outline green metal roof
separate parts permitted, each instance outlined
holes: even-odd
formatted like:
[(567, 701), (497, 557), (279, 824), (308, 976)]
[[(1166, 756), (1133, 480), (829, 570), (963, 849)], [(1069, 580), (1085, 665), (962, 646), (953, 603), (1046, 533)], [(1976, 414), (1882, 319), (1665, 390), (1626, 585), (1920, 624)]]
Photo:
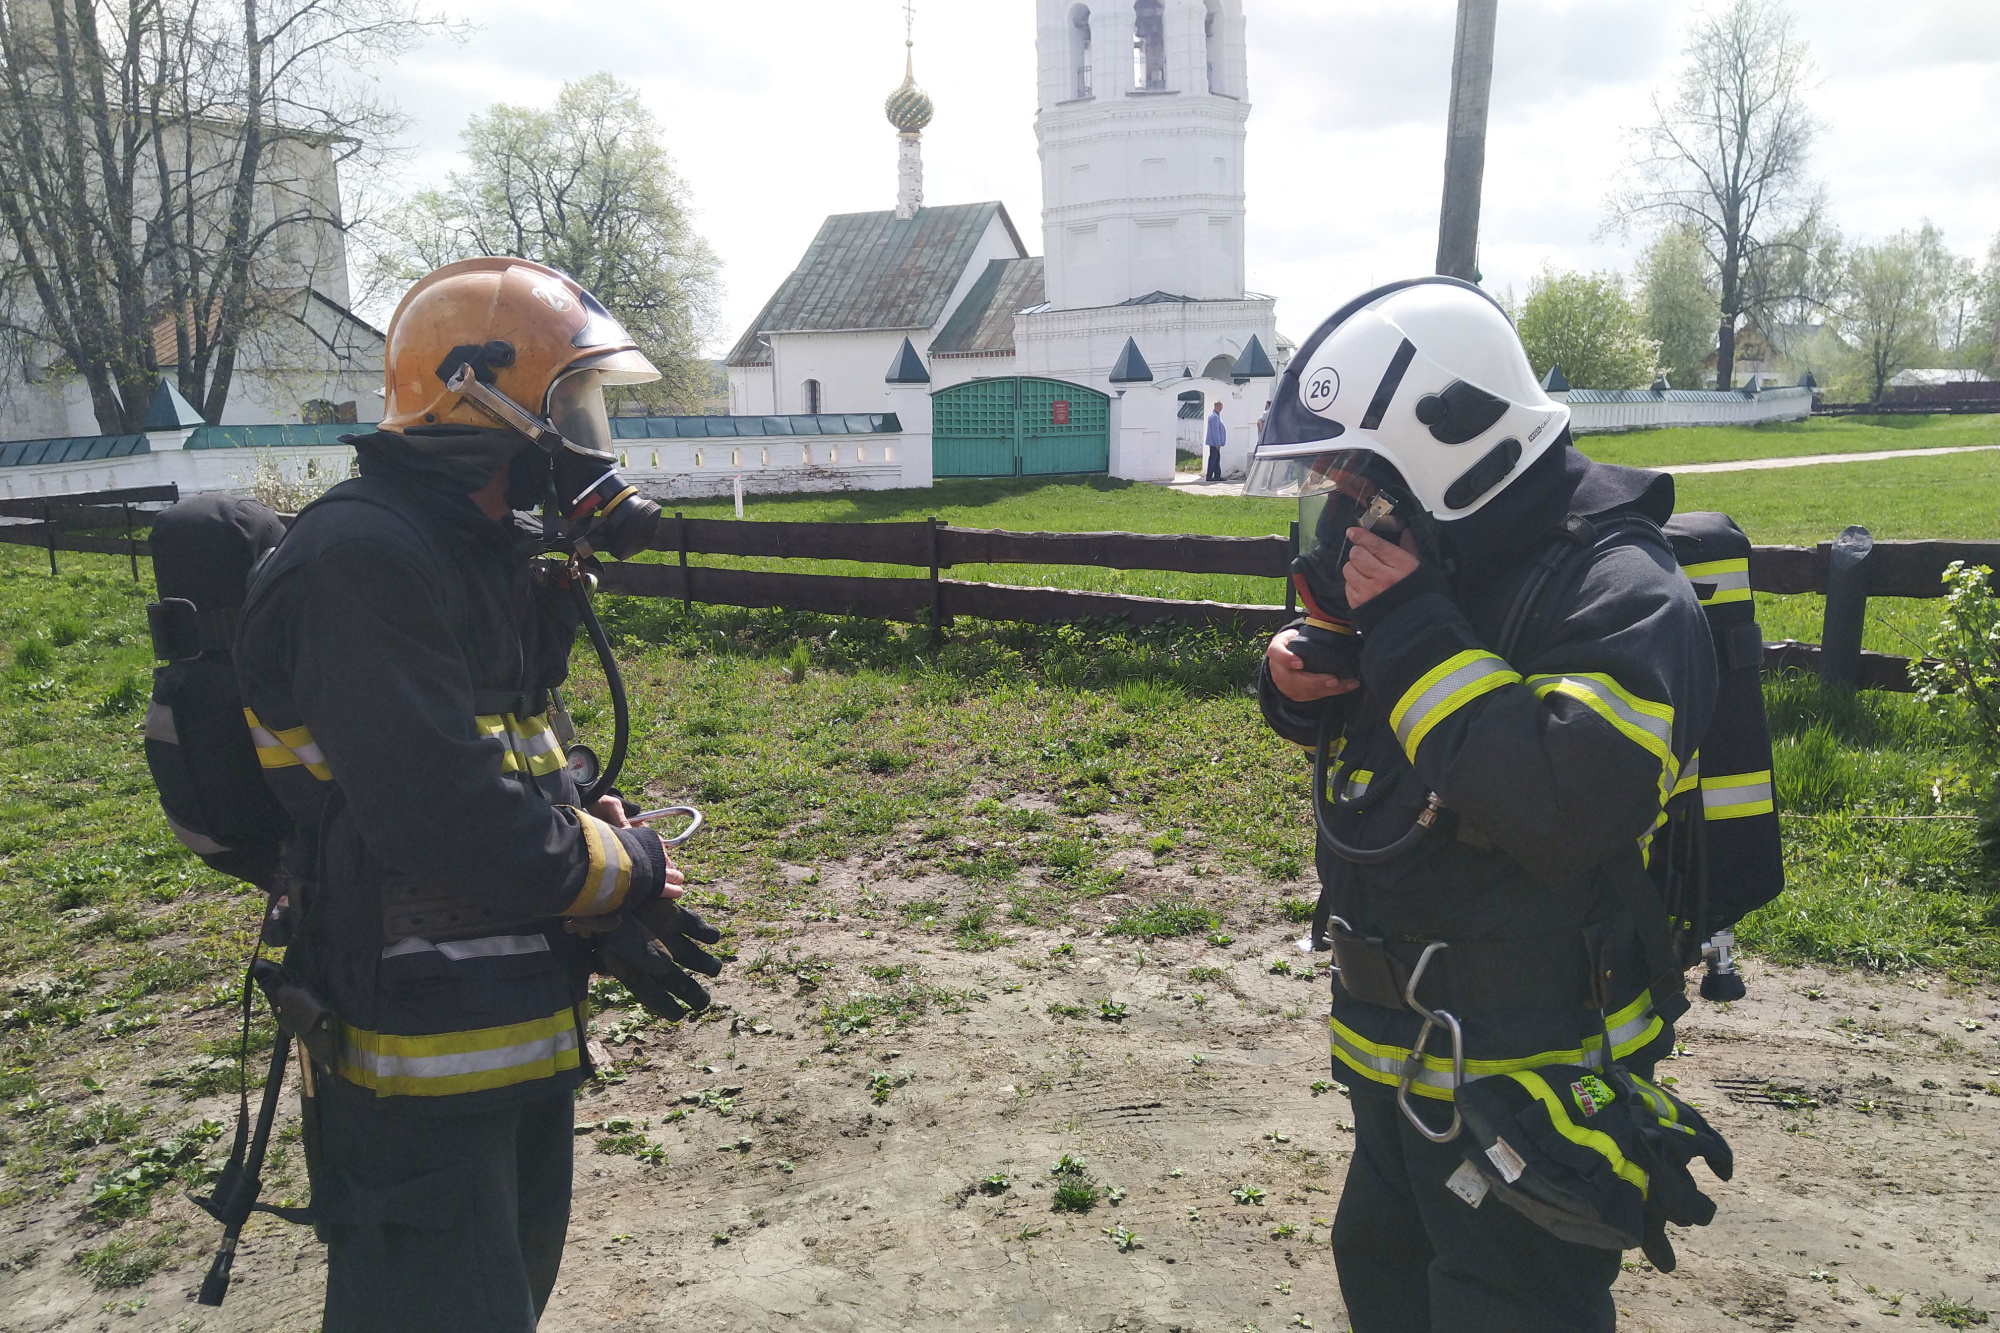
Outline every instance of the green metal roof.
[(57, 438), (8, 442), (0, 445), (0, 467), (69, 463), (126, 457), (150, 453), (146, 435), (134, 433), (125, 435)]
[(269, 448), (329, 446), (339, 444), (343, 435), (366, 435), (376, 428), (371, 424), (329, 423), (318, 425), (262, 425), (202, 426), (194, 428), (183, 448), (188, 449)]
[(932, 355), (969, 355), (1011, 353), (1014, 349), (1014, 313), (1047, 301), (1042, 257), (992, 260), (929, 347)]
[(898, 433), (903, 429), (895, 413), (749, 416), (611, 417), (613, 437), (620, 440), (727, 438), (818, 435)]
[(898, 219), (891, 210), (828, 216), (795, 270), (786, 279), (726, 358), (730, 366), (767, 365), (771, 355), (765, 336), (774, 332), (929, 328), (936, 323), (988, 226), (997, 215), (1019, 251), (1026, 251), (1002, 203), (982, 203), (921, 208), (912, 219)]

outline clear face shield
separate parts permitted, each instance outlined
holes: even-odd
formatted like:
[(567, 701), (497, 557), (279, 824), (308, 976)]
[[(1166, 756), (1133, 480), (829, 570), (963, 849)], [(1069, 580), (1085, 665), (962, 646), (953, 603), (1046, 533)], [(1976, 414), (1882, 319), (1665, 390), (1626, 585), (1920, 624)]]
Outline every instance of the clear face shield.
[(1245, 492), (1298, 499), (1300, 548), (1291, 565), (1291, 577), (1310, 619), (1301, 655), (1319, 657), (1326, 674), (1351, 675), (1352, 643), (1343, 569), (1351, 547), (1347, 531), (1358, 526), (1394, 542), (1403, 531), (1412, 503), (1396, 469), (1370, 450), (1291, 446), (1287, 456), (1254, 459)]
[(645, 548), (657, 532), (660, 513), (658, 506), (638, 495), (616, 470), (617, 456), (604, 395), (606, 385), (641, 383), (658, 378), (658, 372), (640, 352), (627, 350), (589, 360), (566, 372), (551, 385), (545, 406), (547, 419), (562, 440), (553, 453), (554, 480), (563, 518), (577, 528), (586, 547), (626, 558)]

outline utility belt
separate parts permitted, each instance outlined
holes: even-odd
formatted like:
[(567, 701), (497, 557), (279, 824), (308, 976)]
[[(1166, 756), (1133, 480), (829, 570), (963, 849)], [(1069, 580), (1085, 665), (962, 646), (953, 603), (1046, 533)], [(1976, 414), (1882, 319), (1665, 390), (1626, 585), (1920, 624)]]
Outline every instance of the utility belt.
[[(1601, 1008), (1604, 986), (1595, 983), (1601, 967), (1593, 963), (1582, 931), (1565, 935), (1506, 941), (1453, 943), (1434, 953), (1422, 979), (1422, 998), (1427, 1005), (1466, 1017), (1513, 1011), (1575, 1011)], [(1406, 998), (1411, 976), (1431, 942), (1409, 942), (1366, 936), (1350, 931), (1334, 917), (1328, 933), (1340, 986), (1355, 1000), (1392, 1009), (1410, 1011)]]

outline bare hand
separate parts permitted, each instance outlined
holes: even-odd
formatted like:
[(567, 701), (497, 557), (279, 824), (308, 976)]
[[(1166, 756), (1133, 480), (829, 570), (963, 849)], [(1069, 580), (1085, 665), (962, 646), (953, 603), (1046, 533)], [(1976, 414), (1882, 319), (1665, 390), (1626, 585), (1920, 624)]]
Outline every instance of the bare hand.
[(1415, 571), (1420, 563), (1413, 534), (1406, 530), (1402, 535), (1399, 544), (1393, 544), (1361, 527), (1350, 527), (1346, 534), (1351, 544), (1351, 550), (1343, 569), (1347, 602), (1350, 608), (1358, 607), (1389, 589)]
[(1347, 693), (1359, 687), (1359, 680), (1347, 680), (1331, 675), (1308, 672), (1302, 659), (1286, 646), (1298, 631), (1286, 629), (1274, 636), (1267, 647), (1266, 657), (1273, 681), (1280, 693), (1297, 702), (1313, 702)]
[[(599, 798), (592, 806), (591, 813), (597, 818), (617, 828), (625, 829), (636, 828), (645, 829), (644, 825), (633, 825), (627, 817), (622, 798), (608, 794)], [(662, 839), (663, 856), (666, 860), (664, 897), (671, 900), (680, 898), (684, 893), (685, 875), (674, 865)]]

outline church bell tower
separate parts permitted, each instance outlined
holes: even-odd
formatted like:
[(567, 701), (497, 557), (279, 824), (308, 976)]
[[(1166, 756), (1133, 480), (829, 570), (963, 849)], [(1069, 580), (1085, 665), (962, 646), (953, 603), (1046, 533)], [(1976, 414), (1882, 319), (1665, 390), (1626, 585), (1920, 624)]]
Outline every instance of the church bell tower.
[(1244, 297), (1244, 218), (1243, 153), (1248, 110), (1242, 0), (1037, 0), (1038, 100), (1036, 127), (1042, 171), (1047, 296), (1053, 310), (1108, 306), (1157, 291), (1198, 300), (1235, 300)]

